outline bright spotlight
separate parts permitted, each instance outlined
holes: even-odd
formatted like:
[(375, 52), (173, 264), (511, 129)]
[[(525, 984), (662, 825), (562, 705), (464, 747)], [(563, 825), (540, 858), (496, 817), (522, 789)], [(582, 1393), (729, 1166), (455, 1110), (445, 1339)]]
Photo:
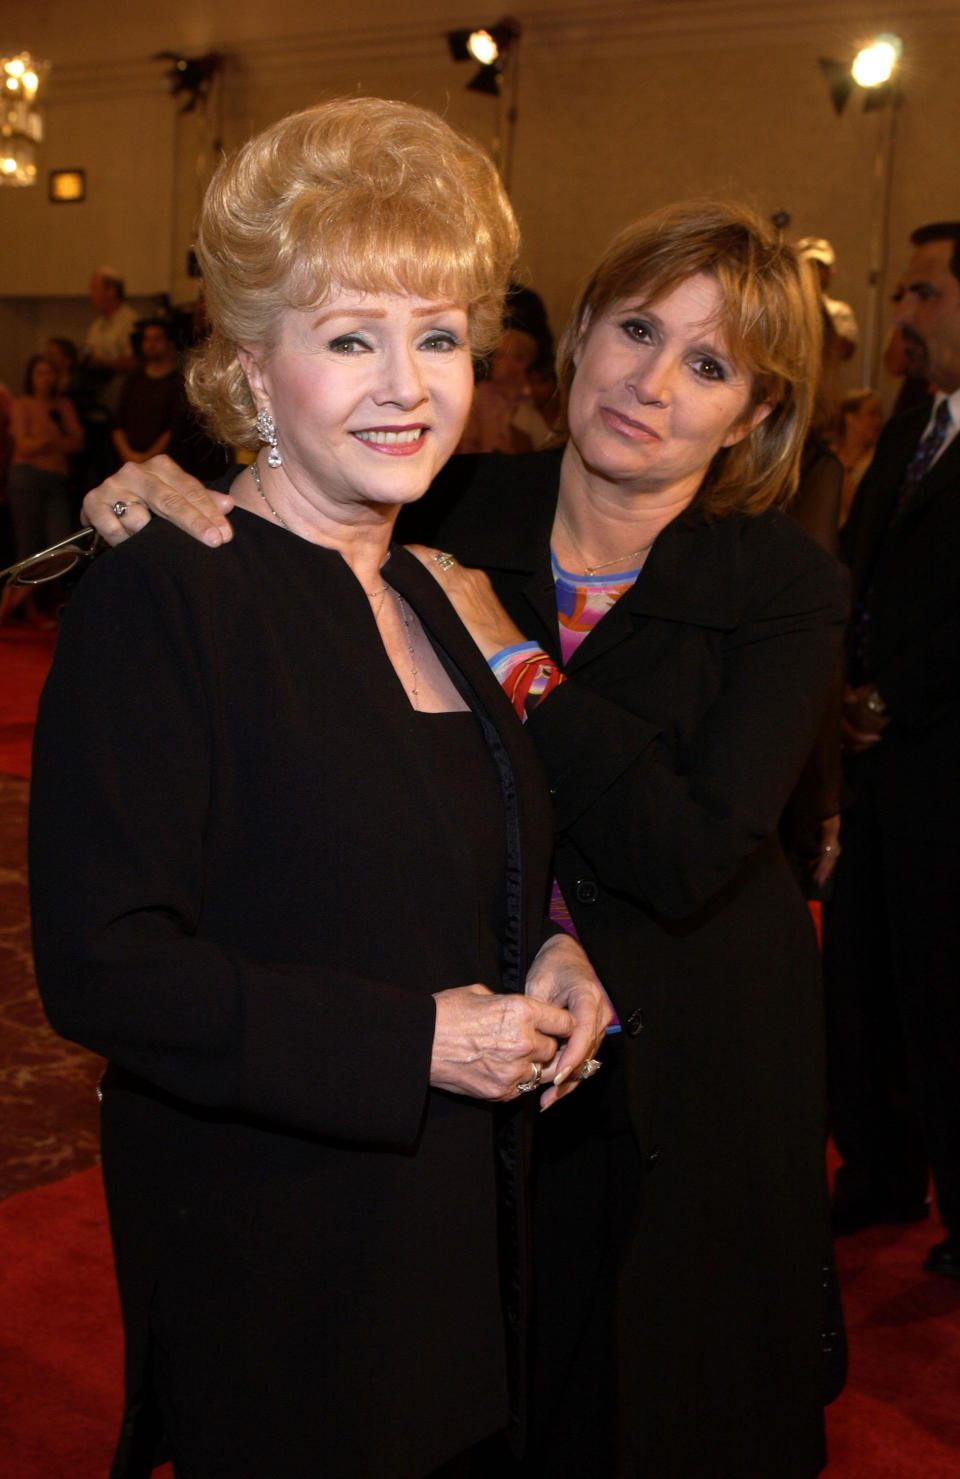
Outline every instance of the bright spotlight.
[(880, 86), (889, 80), (902, 52), (902, 44), (899, 37), (889, 32), (877, 37), (873, 42), (858, 53), (852, 65), (852, 74), (856, 82), (861, 86), (867, 88)]
[(496, 61), (499, 55), (499, 48), (497, 43), (487, 30), (481, 29), (470, 34), (467, 43), (468, 50), (473, 58), (482, 65), (489, 65)]

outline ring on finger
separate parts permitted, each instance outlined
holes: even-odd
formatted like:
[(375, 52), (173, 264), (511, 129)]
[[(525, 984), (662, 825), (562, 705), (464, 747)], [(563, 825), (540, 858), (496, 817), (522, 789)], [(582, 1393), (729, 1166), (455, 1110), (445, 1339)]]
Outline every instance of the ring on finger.
[(531, 1091), (537, 1088), (541, 1082), (542, 1074), (542, 1065), (539, 1063), (533, 1063), (533, 1071), (529, 1079), (519, 1082), (516, 1087), (517, 1092), (523, 1094)]
[(118, 500), (112, 504), (111, 510), (115, 517), (122, 520), (125, 516), (128, 510), (128, 503), (122, 500)]
[(452, 554), (442, 551), (437, 551), (432, 556), (433, 561), (438, 565), (440, 569), (446, 572), (454, 566), (456, 562), (455, 558)]
[(577, 1076), (579, 1080), (584, 1081), (592, 1077), (602, 1066), (601, 1061), (595, 1058), (589, 1058), (583, 1064)]

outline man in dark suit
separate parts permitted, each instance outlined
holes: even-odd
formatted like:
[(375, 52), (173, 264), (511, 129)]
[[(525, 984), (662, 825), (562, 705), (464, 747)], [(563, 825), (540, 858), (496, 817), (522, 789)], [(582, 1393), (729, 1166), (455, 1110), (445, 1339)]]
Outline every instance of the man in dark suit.
[(837, 1232), (851, 1232), (870, 1223), (914, 1221), (927, 1215), (926, 1186), (930, 1167), (947, 1238), (929, 1250), (926, 1270), (960, 1278), (960, 434), (960, 222), (946, 222), (914, 231), (912, 256), (895, 295), (895, 318), (914, 372), (937, 387), (934, 397), (887, 425), (842, 535), (853, 573), (854, 610), (848, 635), (844, 738), (854, 802), (846, 818), (834, 900), (825, 920), (833, 1133), (844, 1162), (838, 1173), (834, 1213)]

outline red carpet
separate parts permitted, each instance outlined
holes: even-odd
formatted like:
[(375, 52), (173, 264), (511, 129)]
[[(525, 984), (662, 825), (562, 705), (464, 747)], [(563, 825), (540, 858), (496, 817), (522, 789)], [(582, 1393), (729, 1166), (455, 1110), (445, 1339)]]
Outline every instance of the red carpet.
[[(99, 1169), (92, 1169), (0, 1201), (0, 1479), (105, 1479), (122, 1405), (122, 1338)], [(923, 1274), (920, 1266), (927, 1247), (943, 1233), (934, 1221), (906, 1228), (872, 1229), (836, 1245), (851, 1349), (848, 1389), (827, 1412), (830, 1459), (825, 1479), (960, 1479), (960, 1283)], [(28, 777), (33, 715), (55, 642), (52, 635), (11, 627), (0, 632), (0, 772)], [(154, 1479), (172, 1479), (167, 1466)]]
[[(0, 1456), (0, 1473), (7, 1479), (102, 1479), (109, 1469), (120, 1416), (122, 1396), (122, 1335), (100, 1172), (92, 1169), (0, 1203)], [(171, 1468), (156, 1471), (156, 1479), (171, 1479)]]
[(0, 772), (25, 778), (30, 776), (30, 757), (33, 729), (38, 699), (51, 661), (57, 633), (36, 631), (15, 622), (0, 629)]
[[(122, 1342), (99, 1171), (94, 1169), (8, 1200), (0, 1205), (0, 1467), (4, 1479), (101, 1479), (107, 1472), (120, 1405)], [(827, 1479), (959, 1479), (960, 1462), (960, 1284), (921, 1273), (920, 1261), (937, 1228), (929, 1224), (900, 1229), (874, 1229), (838, 1243), (838, 1252), (851, 1346), (849, 1388), (827, 1412), (830, 1452)], [(169, 1468), (157, 1472), (156, 1479), (169, 1479)]]

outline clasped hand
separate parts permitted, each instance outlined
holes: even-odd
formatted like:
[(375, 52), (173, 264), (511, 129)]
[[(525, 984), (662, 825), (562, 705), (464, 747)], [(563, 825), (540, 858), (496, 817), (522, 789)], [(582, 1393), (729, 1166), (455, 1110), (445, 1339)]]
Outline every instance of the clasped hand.
[(543, 1082), (548, 1086), (540, 1101), (543, 1109), (578, 1087), (577, 1070), (598, 1051), (614, 1013), (580, 944), (567, 934), (558, 934), (545, 942), (528, 972), (524, 994), (496, 994), (478, 983), (435, 994), (437, 1012), (430, 1080), (433, 1087), (496, 1102), (515, 1100), (519, 1084), (528, 1080), (535, 1065), (541, 1065)]

